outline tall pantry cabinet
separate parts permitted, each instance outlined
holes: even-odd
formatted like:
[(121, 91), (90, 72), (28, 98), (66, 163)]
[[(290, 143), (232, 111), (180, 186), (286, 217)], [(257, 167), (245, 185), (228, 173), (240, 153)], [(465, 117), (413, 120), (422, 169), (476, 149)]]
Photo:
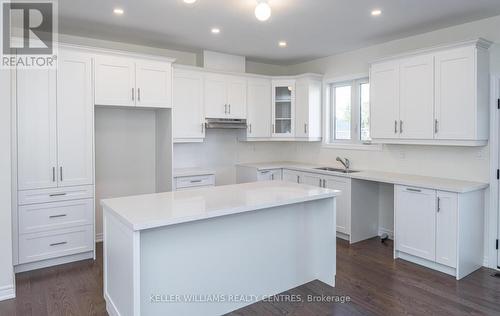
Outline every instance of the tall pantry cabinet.
[(15, 74), (16, 90), (15, 106), (16, 110), (17, 184), (17, 214), (14, 218), (15, 241), (14, 246), (16, 272), (87, 258), (94, 258), (94, 184), (93, 133), (94, 109), (92, 79), (93, 58), (90, 54), (73, 49), (59, 47), (57, 69), (18, 69)]

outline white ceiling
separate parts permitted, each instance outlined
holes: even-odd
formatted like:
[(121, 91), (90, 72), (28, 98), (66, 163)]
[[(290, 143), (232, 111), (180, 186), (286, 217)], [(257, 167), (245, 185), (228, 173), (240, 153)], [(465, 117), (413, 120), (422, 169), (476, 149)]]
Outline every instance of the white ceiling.
[[(152, 46), (186, 50), (196, 52), (202, 48), (247, 56), (250, 60), (282, 64), (290, 64), (325, 56), (462, 23), (500, 14), (500, 0), (269, 0), (272, 10), (272, 17), (266, 22), (259, 22), (253, 14), (257, 0), (198, 0), (194, 6), (188, 6), (180, 0), (59, 0), (59, 30), (63, 33)], [(373, 8), (379, 8), (384, 12), (378, 17), (373, 17), (369, 14)], [(125, 12), (121, 17), (111, 13), (115, 7), (123, 8)], [(221, 33), (215, 36), (209, 32), (212, 27), (220, 27)], [(288, 48), (278, 48), (279, 40), (287, 40)]]

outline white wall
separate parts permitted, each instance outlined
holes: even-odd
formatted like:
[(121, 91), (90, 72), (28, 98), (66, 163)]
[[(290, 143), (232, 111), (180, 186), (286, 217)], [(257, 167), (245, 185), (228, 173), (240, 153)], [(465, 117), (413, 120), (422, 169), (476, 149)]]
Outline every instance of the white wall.
[(238, 130), (207, 130), (206, 135), (206, 140), (202, 143), (180, 144), (174, 144), (174, 168), (201, 167), (214, 169), (216, 172), (216, 179), (217, 185), (234, 184), (236, 181), (236, 170), (235, 165), (240, 162), (274, 161), (277, 160), (289, 160), (289, 157), (293, 150), (293, 144), (270, 142), (239, 142), (238, 139), (241, 135), (242, 131)]
[(6, 299), (14, 297), (15, 292), (14, 287), (13, 269), (12, 262), (12, 249), (11, 196), (11, 123), (10, 76), (10, 72), (5, 70), (0, 70), (0, 148), (3, 148), (0, 157), (0, 251), (1, 255), (0, 262), (0, 300)]
[(154, 110), (111, 108), (97, 107), (95, 111), (95, 131), (96, 205), (96, 236), (102, 237), (102, 209), (99, 203), (100, 199), (147, 193), (154, 193), (156, 189), (156, 123)]
[[(336, 155), (351, 158), (353, 168), (382, 170), (485, 182), (490, 182), (489, 146), (469, 148), (462, 147), (408, 146), (394, 145), (384, 146), (382, 151), (373, 152), (350, 150), (340, 150), (326, 149), (317, 144), (298, 144), (295, 149), (294, 159), (304, 161), (334, 165)], [(367, 73), (369, 62), (376, 59), (417, 49), (482, 37), (494, 42), (490, 52), (490, 67), (492, 73), (500, 73), (500, 16), (486, 19), (418, 35), (315, 60), (291, 66), (288, 72), (295, 74), (306, 72), (316, 72), (323, 73), (327, 79), (336, 78), (354, 74)], [(485, 225), (485, 256), (489, 254), (490, 266), (494, 263), (493, 256), (495, 252), (493, 245), (495, 225)], [(387, 229), (393, 225), (393, 220), (389, 205), (381, 205), (380, 226)], [(381, 189), (383, 200), (390, 204), (391, 195), (389, 191)], [(485, 221), (488, 224), (488, 216)]]

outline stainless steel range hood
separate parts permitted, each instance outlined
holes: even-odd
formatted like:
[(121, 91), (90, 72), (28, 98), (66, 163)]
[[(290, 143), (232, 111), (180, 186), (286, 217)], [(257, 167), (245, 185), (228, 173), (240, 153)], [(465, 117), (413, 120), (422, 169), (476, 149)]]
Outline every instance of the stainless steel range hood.
[(206, 129), (246, 129), (247, 127), (246, 119), (214, 119), (208, 118), (207, 117), (205, 127), (206, 125)]

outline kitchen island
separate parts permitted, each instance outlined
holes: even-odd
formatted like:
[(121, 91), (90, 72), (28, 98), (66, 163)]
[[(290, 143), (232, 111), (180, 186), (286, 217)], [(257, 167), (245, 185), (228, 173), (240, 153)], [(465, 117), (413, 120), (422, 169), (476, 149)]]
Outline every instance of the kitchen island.
[(104, 294), (109, 315), (220, 315), (245, 306), (316, 279), (334, 286), (336, 266), (335, 202), (338, 191), (306, 185), (277, 181), (269, 181), (145, 195), (102, 200), (104, 215)]

